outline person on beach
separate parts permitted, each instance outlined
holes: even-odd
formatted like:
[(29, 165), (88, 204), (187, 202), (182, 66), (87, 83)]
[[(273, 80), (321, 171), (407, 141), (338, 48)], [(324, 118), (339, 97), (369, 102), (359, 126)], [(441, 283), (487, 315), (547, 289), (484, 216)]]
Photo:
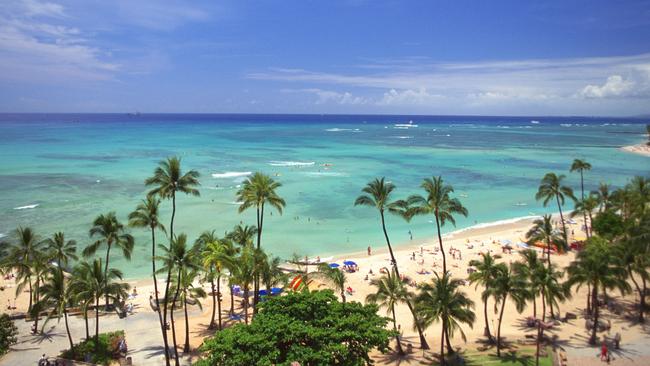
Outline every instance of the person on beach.
[(600, 360), (603, 361), (608, 361), (609, 357), (609, 354), (607, 346), (605, 342), (606, 341), (603, 341), (601, 347), (601, 351)]
[(368, 246), (367, 250), (368, 256), (371, 256), (371, 246)]
[(413, 238), (411, 230), (409, 230), (408, 232), (411, 242), (413, 239)]

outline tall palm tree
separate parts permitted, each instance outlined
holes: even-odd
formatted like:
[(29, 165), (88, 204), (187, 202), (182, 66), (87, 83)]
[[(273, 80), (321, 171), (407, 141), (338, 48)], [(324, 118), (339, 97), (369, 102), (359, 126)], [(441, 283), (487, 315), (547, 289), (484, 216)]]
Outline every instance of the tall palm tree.
[[(130, 234), (126, 233), (123, 224), (120, 223), (113, 211), (108, 213), (100, 215), (93, 221), (93, 226), (89, 231), (90, 237), (100, 237), (94, 242), (83, 250), (84, 257), (89, 257), (95, 254), (98, 249), (103, 245), (107, 247), (105, 259), (104, 277), (107, 281), (109, 278), (108, 274), (109, 268), (110, 252), (113, 245), (121, 249), (122, 255), (128, 260), (130, 260), (134, 245), (134, 238)], [(105, 307), (109, 308), (109, 297), (107, 293)]]
[[(280, 188), (282, 184), (273, 180), (269, 175), (257, 172), (245, 180), (237, 193), (237, 200), (241, 202), (238, 211), (240, 213), (252, 207), (256, 208), (257, 246), (257, 250), (261, 249), (261, 239), (264, 221), (264, 209), (267, 204), (274, 208), (281, 214), (286, 205), (285, 200), (278, 195), (276, 190)], [(257, 314), (257, 304), (259, 300), (259, 276), (255, 276), (254, 286), (253, 312)]]
[[(576, 171), (580, 173), (581, 199), (583, 201), (585, 200), (584, 181), (584, 172), (591, 170), (592, 167), (591, 164), (584, 160), (580, 159), (574, 159), (574, 160), (570, 168), (570, 172), (576, 172)], [(587, 224), (587, 217), (586, 212), (583, 212), (583, 218), (586, 227)]]
[(401, 356), (405, 354), (402, 348), (399, 334), (397, 330), (395, 311), (395, 306), (406, 298), (410, 297), (407, 293), (407, 291), (394, 268), (389, 273), (371, 281), (370, 285), (376, 287), (376, 292), (368, 294), (366, 298), (366, 302), (375, 303), (381, 308), (387, 308), (387, 314), (392, 316), (393, 327), (396, 334), (396, 347), (399, 355)]
[(242, 247), (253, 244), (253, 239), (258, 233), (256, 226), (242, 225), (236, 225), (233, 230), (227, 233), (226, 238), (232, 241)]
[(35, 259), (42, 249), (42, 243), (40, 239), (30, 227), (19, 227), (13, 231), (9, 241), (6, 255), (3, 261), (3, 267), (9, 270), (15, 270), (17, 283), (16, 292), (16, 296), (28, 286), (29, 292), (29, 301), (28, 312), (31, 312), (34, 298), (33, 283), (33, 269), (31, 265), (35, 262)]
[[(49, 261), (48, 253), (44, 251), (42, 252), (36, 252), (33, 257), (31, 263), (29, 263), (31, 277), (34, 281), (34, 302), (35, 304), (39, 302), (41, 297), (40, 287), (44, 283), (51, 267), (48, 261)], [(33, 307), (30, 314), (34, 320), (34, 328), (37, 333), (38, 331), (38, 326), (40, 311), (41, 309)]]
[[(199, 251), (207, 272), (207, 278), (211, 285), (211, 291), (213, 303), (212, 308), (212, 314), (209, 329), (213, 329), (216, 325), (220, 331), (222, 329), (221, 298), (220, 283), (225, 270), (232, 261), (235, 251), (231, 241), (226, 239), (221, 240), (212, 232), (203, 232), (197, 241), (200, 245)], [(215, 323), (215, 311), (218, 315), (218, 323)]]
[(73, 268), (70, 282), (68, 287), (71, 295), (72, 302), (79, 305), (83, 314), (85, 325), (85, 338), (86, 340), (90, 339), (88, 319), (88, 312), (97, 297), (101, 297), (101, 289), (99, 286), (95, 286), (96, 282), (92, 276), (93, 265), (89, 265), (86, 261), (78, 264)]
[(181, 270), (180, 283), (174, 283), (172, 289), (174, 291), (179, 288), (179, 299), (184, 310), (185, 328), (185, 341), (183, 349), (184, 354), (190, 352), (189, 335), (189, 318), (187, 309), (188, 305), (196, 305), (202, 310), (202, 306), (200, 300), (207, 296), (206, 292), (200, 287), (195, 287), (193, 284), (199, 275), (198, 269), (191, 269), (186, 267)]
[(569, 187), (562, 184), (562, 180), (566, 177), (563, 175), (557, 175), (554, 173), (547, 173), (542, 179), (535, 197), (537, 201), (542, 200), (545, 208), (551, 200), (555, 199), (558, 207), (562, 224), (564, 242), (568, 244), (568, 236), (562, 210), (562, 208), (567, 198), (575, 201), (573, 190)]
[[(174, 241), (174, 222), (176, 211), (176, 196), (178, 192), (195, 196), (200, 196), (200, 192), (196, 189), (200, 184), (198, 179), (200, 175), (197, 171), (193, 170), (183, 173), (181, 166), (181, 159), (177, 157), (168, 157), (167, 159), (159, 162), (159, 166), (155, 169), (153, 175), (145, 180), (145, 185), (153, 187), (148, 196), (158, 196), (163, 199), (171, 199), (172, 203), (172, 211), (169, 228), (169, 240)], [(167, 305), (169, 298), (169, 289), (171, 281), (171, 274), (172, 267), (170, 266), (166, 276), (165, 295), (165, 302), (163, 308), (163, 324), (167, 324)], [(166, 365), (169, 366), (170, 363), (166, 347)]]
[(607, 210), (611, 207), (612, 201), (611, 203), (610, 187), (607, 183), (601, 182), (600, 183), (598, 188), (599, 189), (591, 192), (598, 198), (599, 208), (599, 213)]
[(449, 337), (453, 335), (455, 330), (459, 331), (464, 341), (466, 341), (465, 335), (461, 327), (461, 323), (465, 323), (472, 328), (475, 321), (475, 314), (473, 310), (474, 303), (460, 288), (464, 282), (460, 279), (453, 279), (449, 273), (445, 273), (441, 276), (435, 273), (436, 276), (431, 283), (424, 283), (419, 286), (420, 292), (416, 298), (416, 308), (420, 314), (425, 326), (429, 326), (436, 321), (441, 321), (442, 325), (441, 338), (441, 361), (444, 366), (445, 362), (445, 355), (444, 350), (445, 338), (449, 352), (453, 352)]
[[(542, 321), (545, 321), (545, 312), (546, 304), (550, 305), (551, 309), (555, 308), (559, 310), (559, 303), (562, 302), (571, 297), (570, 287), (561, 282), (564, 275), (563, 271), (556, 270), (554, 265), (548, 268), (540, 265), (537, 277), (539, 284), (538, 289), (542, 302), (543, 309), (542, 310)], [(552, 312), (550, 316), (554, 316)]]
[(435, 218), (437, 232), (439, 245), (443, 260), (443, 273), (447, 273), (446, 261), (446, 257), (442, 241), (441, 228), (448, 222), (455, 226), (455, 220), (454, 215), (457, 214), (467, 217), (468, 211), (457, 198), (451, 198), (450, 194), (454, 192), (453, 186), (444, 183), (442, 177), (425, 178), (421, 185), (426, 193), (426, 197), (417, 195), (413, 195), (408, 198), (409, 210), (408, 216), (433, 214)]
[[(385, 177), (380, 178), (376, 178), (365, 186), (362, 190), (363, 194), (356, 198), (354, 206), (367, 206), (376, 208), (379, 211), (383, 233), (390, 253), (392, 266), (395, 270), (398, 277), (400, 277), (399, 268), (393, 252), (389, 237), (386, 229), (385, 216), (386, 212), (403, 217), (408, 219), (407, 213), (408, 203), (402, 200), (393, 201), (391, 196), (396, 187), (394, 184), (385, 181)], [(406, 303), (413, 317), (416, 328), (420, 338), (421, 348), (426, 349), (430, 348), (424, 336), (421, 323), (418, 319), (417, 315), (411, 302)]]
[[(645, 320), (644, 313), (646, 310), (646, 302), (647, 284), (650, 280), (650, 248), (647, 243), (650, 242), (650, 211), (628, 225), (626, 236), (616, 243), (615, 250), (615, 255), (621, 258), (622, 262), (625, 266), (629, 277), (632, 281), (639, 295), (639, 322), (644, 324)], [(636, 279), (637, 275), (640, 281)]]
[(74, 352), (74, 346), (68, 322), (68, 318), (67, 307), (72, 300), (71, 291), (66, 285), (66, 281), (62, 271), (58, 269), (51, 268), (49, 272), (48, 280), (41, 288), (41, 294), (42, 298), (36, 306), (37, 308), (44, 309), (51, 308), (42, 326), (44, 327), (52, 317), (58, 317), (60, 322), (61, 315), (63, 315), (65, 322), (66, 331), (68, 338), (71, 352)]
[[(194, 249), (188, 247), (186, 234), (182, 233), (172, 239), (169, 248), (161, 246), (163, 253), (162, 259), (164, 264), (161, 270), (170, 273), (173, 271), (177, 271), (175, 283), (181, 283), (181, 277), (183, 270), (190, 270), (198, 268), (195, 258), (196, 253)], [(174, 317), (174, 313), (181, 288), (179, 285), (174, 290), (174, 295), (171, 300), (170, 319), (172, 335), (175, 362), (176, 366), (180, 365), (177, 346)], [(170, 299), (166, 297), (164, 302), (165, 312)]]
[(571, 263), (567, 269), (568, 277), (567, 286), (577, 286), (577, 288), (584, 284), (591, 284), (591, 297), (593, 316), (593, 326), (591, 335), (589, 341), (590, 344), (596, 344), (596, 333), (598, 325), (599, 311), (598, 300), (599, 289), (618, 289), (623, 293), (629, 291), (630, 287), (626, 280), (626, 272), (621, 258), (617, 255), (608, 242), (597, 236), (592, 236), (587, 242), (585, 249), (579, 252), (576, 256), (576, 260)]
[[(156, 275), (156, 240), (155, 231), (159, 230), (165, 233), (165, 229), (159, 218), (159, 210), (160, 200), (152, 196), (148, 196), (139, 203), (134, 211), (129, 214), (129, 226), (133, 227), (149, 229), (151, 233), (152, 249), (151, 259), (152, 265), (152, 273), (154, 288), (154, 292), (156, 307), (156, 312), (158, 313), (159, 323), (163, 338), (165, 350), (168, 350), (168, 344), (167, 335), (160, 307), (160, 303), (158, 287)], [(169, 355), (165, 352), (167, 363)]]
[(256, 276), (258, 272), (256, 268), (257, 264), (255, 254), (256, 249), (251, 246), (248, 246), (243, 248), (238, 256), (231, 262), (229, 270), (231, 274), (231, 281), (233, 284), (237, 284), (241, 287), (243, 294), (244, 319), (246, 324), (248, 324), (248, 314), (250, 291), (251, 284), (254, 284)]
[(337, 268), (331, 268), (327, 263), (323, 263), (318, 266), (317, 276), (322, 279), (330, 285), (334, 290), (339, 292), (341, 296), (343, 303), (346, 303), (345, 291), (346, 289), (346, 283), (347, 279), (345, 273)]
[(529, 290), (530, 299), (533, 301), (533, 317), (537, 319), (537, 297), (540, 295), (542, 283), (542, 272), (545, 268), (541, 258), (539, 258), (536, 251), (532, 249), (525, 249), (520, 251), (521, 261), (516, 262), (513, 264), (513, 268), (517, 276), (523, 277), (526, 281), (526, 286)]
[[(585, 231), (587, 238), (592, 235), (590, 224), (593, 223), (593, 212), (597, 209), (599, 204), (598, 199), (595, 195), (590, 195), (590, 196), (581, 200), (576, 202), (575, 206), (574, 211), (570, 213), (570, 217), (574, 217), (578, 215), (583, 215), (584, 219)], [(587, 222), (587, 216), (590, 219)]]
[(482, 260), (471, 260), (468, 265), (475, 267), (476, 271), (469, 275), (469, 282), (475, 284), (476, 289), (480, 285), (484, 287), (482, 294), (482, 299), (484, 307), (483, 311), (485, 321), (484, 336), (487, 336), (489, 341), (493, 340), (490, 330), (489, 325), (487, 308), (489, 297), (489, 293), (488, 289), (496, 277), (498, 273), (497, 274), (496, 258), (489, 253), (482, 255)]
[(497, 330), (497, 357), (500, 357), (501, 343), (501, 328), (506, 301), (509, 298), (514, 301), (517, 311), (520, 313), (525, 309), (526, 301), (530, 296), (526, 287), (526, 282), (524, 277), (516, 273), (512, 268), (502, 263), (498, 265), (498, 274), (494, 281), (490, 290), (491, 294), (495, 299), (495, 312), (499, 304), (501, 305)]
[(566, 243), (563, 239), (554, 229), (552, 223), (552, 216), (547, 214), (540, 219), (533, 220), (533, 227), (526, 233), (526, 237), (528, 244), (533, 245), (538, 242), (546, 243), (547, 261), (547, 265), (550, 269), (551, 263), (550, 255), (552, 247), (558, 250), (566, 250)]
[(65, 241), (65, 236), (63, 232), (56, 232), (52, 238), (45, 239), (44, 243), (46, 251), (50, 252), (49, 257), (56, 262), (60, 270), (63, 271), (63, 266), (68, 266), (71, 260), (78, 260), (76, 253), (76, 241), (72, 240)]

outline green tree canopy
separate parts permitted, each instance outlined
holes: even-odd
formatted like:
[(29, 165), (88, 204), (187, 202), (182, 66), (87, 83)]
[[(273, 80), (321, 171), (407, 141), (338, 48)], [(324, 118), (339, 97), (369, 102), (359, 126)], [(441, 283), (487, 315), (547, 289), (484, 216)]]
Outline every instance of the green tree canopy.
[(288, 365), (295, 360), (304, 366), (311, 365), (363, 365), (372, 363), (368, 354), (374, 347), (382, 351), (387, 350), (389, 338), (395, 334), (385, 328), (388, 319), (377, 315), (377, 306), (372, 304), (364, 305), (356, 302), (340, 303), (331, 290), (322, 291), (293, 293), (284, 296), (272, 298), (260, 304), (260, 311), (249, 325), (238, 324), (217, 333), (214, 337), (207, 339), (202, 347), (204, 358), (197, 365)]
[(17, 328), (7, 314), (0, 314), (0, 356), (1, 356), (8, 352), (10, 346), (17, 342)]

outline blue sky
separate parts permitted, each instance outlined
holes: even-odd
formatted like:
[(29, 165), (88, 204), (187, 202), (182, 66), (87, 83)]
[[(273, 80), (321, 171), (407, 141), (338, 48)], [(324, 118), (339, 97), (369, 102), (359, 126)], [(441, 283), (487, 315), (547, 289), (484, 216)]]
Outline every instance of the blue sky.
[(0, 5), (0, 112), (135, 112), (355, 113), (534, 115), (637, 115), (650, 113), (650, 1), (377, 1), (366, 0), (328, 1), (288, 0), (278, 1), (74, 0), (4, 0)]

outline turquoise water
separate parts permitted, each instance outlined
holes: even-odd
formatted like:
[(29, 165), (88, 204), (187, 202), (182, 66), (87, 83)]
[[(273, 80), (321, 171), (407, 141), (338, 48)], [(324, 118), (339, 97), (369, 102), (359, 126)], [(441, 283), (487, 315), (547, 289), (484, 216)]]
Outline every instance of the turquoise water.
[[(380, 116), (187, 115), (0, 115), (0, 153), (4, 160), (0, 168), (0, 234), (5, 235), (19, 225), (34, 227), (43, 236), (61, 230), (84, 246), (90, 242), (87, 232), (95, 215), (115, 210), (123, 222), (147, 192), (143, 183), (161, 159), (173, 155), (181, 155), (184, 169), (197, 169), (201, 174), (200, 198), (179, 196), (175, 232), (186, 232), (193, 239), (203, 230), (226, 231), (241, 221), (254, 224), (254, 211), (238, 214), (234, 195), (246, 172), (262, 171), (275, 176), (283, 185), (279, 192), (288, 204), (283, 215), (266, 215), (263, 247), (284, 258), (295, 252), (304, 255), (322, 255), (362, 250), (368, 245), (383, 246), (376, 210), (352, 206), (362, 187), (374, 177), (385, 176), (397, 186), (396, 199), (420, 192), (419, 185), (424, 176), (440, 175), (455, 187), (457, 195), (469, 211), (469, 218), (458, 218), (457, 227), (549, 212), (533, 199), (539, 180), (548, 170), (567, 174), (569, 183), (578, 189), (579, 175), (567, 172), (573, 158), (584, 158), (594, 166), (586, 176), (586, 187), (592, 189), (602, 180), (620, 187), (632, 176), (650, 173), (650, 158), (618, 151), (617, 147), (643, 141), (644, 121), (633, 119), (589, 118), (555, 118)], [(148, 276), (150, 244), (146, 230), (131, 230), (137, 241), (133, 260), (129, 263), (117, 256), (112, 261), (130, 277)], [(428, 218), (420, 217), (409, 223), (392, 216), (387, 220), (393, 242), (408, 242), (410, 229), (416, 239), (434, 235), (434, 229)], [(168, 202), (162, 211), (166, 222), (170, 213)], [(417, 127), (395, 126), (412, 120)]]

